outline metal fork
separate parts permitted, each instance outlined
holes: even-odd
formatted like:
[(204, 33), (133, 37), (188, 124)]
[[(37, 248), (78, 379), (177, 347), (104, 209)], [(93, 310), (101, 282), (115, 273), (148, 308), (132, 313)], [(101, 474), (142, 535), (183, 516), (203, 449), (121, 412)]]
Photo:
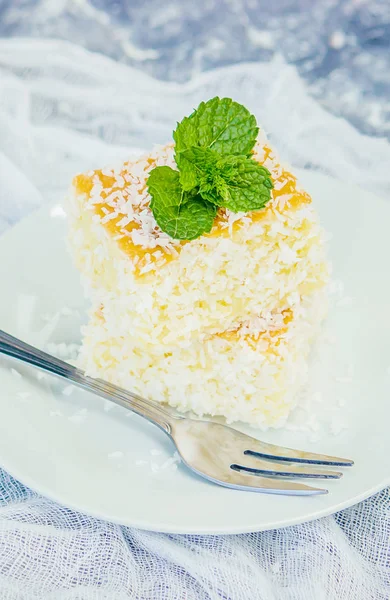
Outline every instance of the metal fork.
[(244, 434), (232, 428), (215, 422), (174, 416), (165, 410), (160, 405), (105, 381), (88, 377), (83, 371), (67, 363), (29, 345), (0, 330), (0, 352), (34, 366), (68, 381), (75, 385), (105, 398), (144, 417), (164, 431), (174, 443), (185, 465), (198, 475), (217, 484), (235, 489), (278, 494), (303, 495), (327, 494), (327, 489), (313, 487), (292, 481), (292, 478), (310, 478), (339, 479), (343, 474), (337, 471), (321, 469), (321, 466), (334, 466), (345, 467), (353, 465), (353, 460), (302, 451), (266, 443)]

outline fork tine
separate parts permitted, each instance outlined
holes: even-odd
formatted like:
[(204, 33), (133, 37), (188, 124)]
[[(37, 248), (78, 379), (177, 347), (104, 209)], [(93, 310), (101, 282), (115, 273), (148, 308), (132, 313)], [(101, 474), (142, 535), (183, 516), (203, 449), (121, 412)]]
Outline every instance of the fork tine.
[(258, 476), (231, 470), (229, 476), (226, 480), (219, 479), (215, 479), (204, 474), (202, 476), (223, 486), (235, 489), (247, 491), (268, 493), (272, 494), (293, 495), (314, 495), (327, 494), (328, 490), (321, 488), (316, 488), (303, 484), (285, 480)]
[(353, 460), (329, 455), (313, 453), (275, 445), (260, 441), (247, 435), (245, 442), (246, 447), (244, 453), (245, 454), (271, 459), (277, 461), (282, 461), (322, 465), (339, 466), (351, 466), (354, 464)]
[(341, 472), (318, 469), (314, 467), (308, 467), (297, 465), (286, 464), (281, 461), (276, 462), (268, 460), (263, 460), (257, 456), (247, 454), (242, 456), (242, 461), (232, 464), (231, 467), (234, 471), (238, 469), (260, 474), (265, 476), (269, 475), (274, 476), (309, 478), (338, 479), (343, 476)]

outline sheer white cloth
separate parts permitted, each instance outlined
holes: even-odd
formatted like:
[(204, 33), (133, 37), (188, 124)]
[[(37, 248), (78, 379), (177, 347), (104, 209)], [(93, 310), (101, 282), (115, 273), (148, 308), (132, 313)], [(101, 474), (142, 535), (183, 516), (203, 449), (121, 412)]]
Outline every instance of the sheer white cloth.
[[(290, 162), (300, 166), (308, 166), (388, 195), (390, 188), (390, 145), (383, 139), (365, 137), (343, 120), (326, 113), (309, 95), (294, 69), (279, 59), (267, 64), (243, 64), (203, 74), (193, 81), (181, 85), (153, 80), (142, 72), (93, 54), (65, 42), (13, 39), (0, 42), (0, 232), (44, 201), (62, 197), (73, 174), (86, 168), (107, 164), (169, 139), (174, 122), (203, 100), (215, 95), (228, 95), (248, 105)], [(282, 530), (238, 536), (174, 536), (143, 532), (97, 520), (69, 510), (40, 497), (0, 470), (0, 600), (40, 600), (44, 599), (79, 600), (215, 600), (385, 600), (390, 598), (390, 494), (389, 489), (336, 516)]]

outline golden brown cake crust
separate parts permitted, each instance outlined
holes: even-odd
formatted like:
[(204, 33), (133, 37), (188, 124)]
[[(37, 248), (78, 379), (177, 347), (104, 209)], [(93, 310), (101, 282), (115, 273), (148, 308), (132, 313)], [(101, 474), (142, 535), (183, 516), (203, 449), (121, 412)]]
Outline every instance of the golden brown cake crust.
[[(147, 188), (147, 176), (153, 168), (164, 164), (176, 168), (173, 158), (174, 144), (169, 144), (133, 162), (126, 162), (118, 169), (95, 170), (75, 177), (73, 183), (75, 195), (85, 195), (86, 209), (91, 209), (107, 231), (117, 243), (119, 247), (134, 263), (136, 273), (140, 274), (146, 263), (150, 263), (156, 268), (160, 268), (177, 257), (186, 241), (173, 240), (161, 231), (154, 219), (149, 207), (150, 197)], [(281, 212), (286, 208), (297, 209), (311, 202), (310, 196), (298, 187), (296, 178), (290, 171), (282, 168), (268, 144), (258, 140), (254, 150), (254, 156), (258, 162), (269, 169), (274, 187), (271, 193), (271, 200), (264, 209), (245, 214), (232, 212), (225, 209), (219, 209), (212, 231), (202, 237), (215, 237), (220, 236), (233, 237), (237, 229), (254, 222), (267, 218), (275, 208)]]

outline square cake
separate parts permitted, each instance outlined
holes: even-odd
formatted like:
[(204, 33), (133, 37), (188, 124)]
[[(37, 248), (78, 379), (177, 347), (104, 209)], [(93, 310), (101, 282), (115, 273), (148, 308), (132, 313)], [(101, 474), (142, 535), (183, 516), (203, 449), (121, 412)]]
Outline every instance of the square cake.
[[(309, 194), (300, 188), (294, 175), (282, 163), (263, 132), (256, 129), (254, 146), (243, 162), (250, 160), (263, 167), (271, 182), (268, 200), (261, 209), (236, 212), (222, 205), (215, 206), (215, 217), (208, 230), (193, 239), (179, 239), (164, 231), (156, 220), (149, 178), (155, 167), (169, 167), (178, 177), (178, 141), (159, 147), (135, 161), (75, 176), (68, 202), (71, 248), (91, 305), (88, 325), (84, 328), (80, 364), (90, 376), (102, 378), (148, 398), (197, 415), (223, 416), (228, 422), (241, 421), (261, 427), (281, 427), (296, 404), (299, 391), (307, 380), (310, 346), (326, 313), (326, 287), (328, 272), (322, 232)], [(207, 189), (201, 182), (197, 190)]]

